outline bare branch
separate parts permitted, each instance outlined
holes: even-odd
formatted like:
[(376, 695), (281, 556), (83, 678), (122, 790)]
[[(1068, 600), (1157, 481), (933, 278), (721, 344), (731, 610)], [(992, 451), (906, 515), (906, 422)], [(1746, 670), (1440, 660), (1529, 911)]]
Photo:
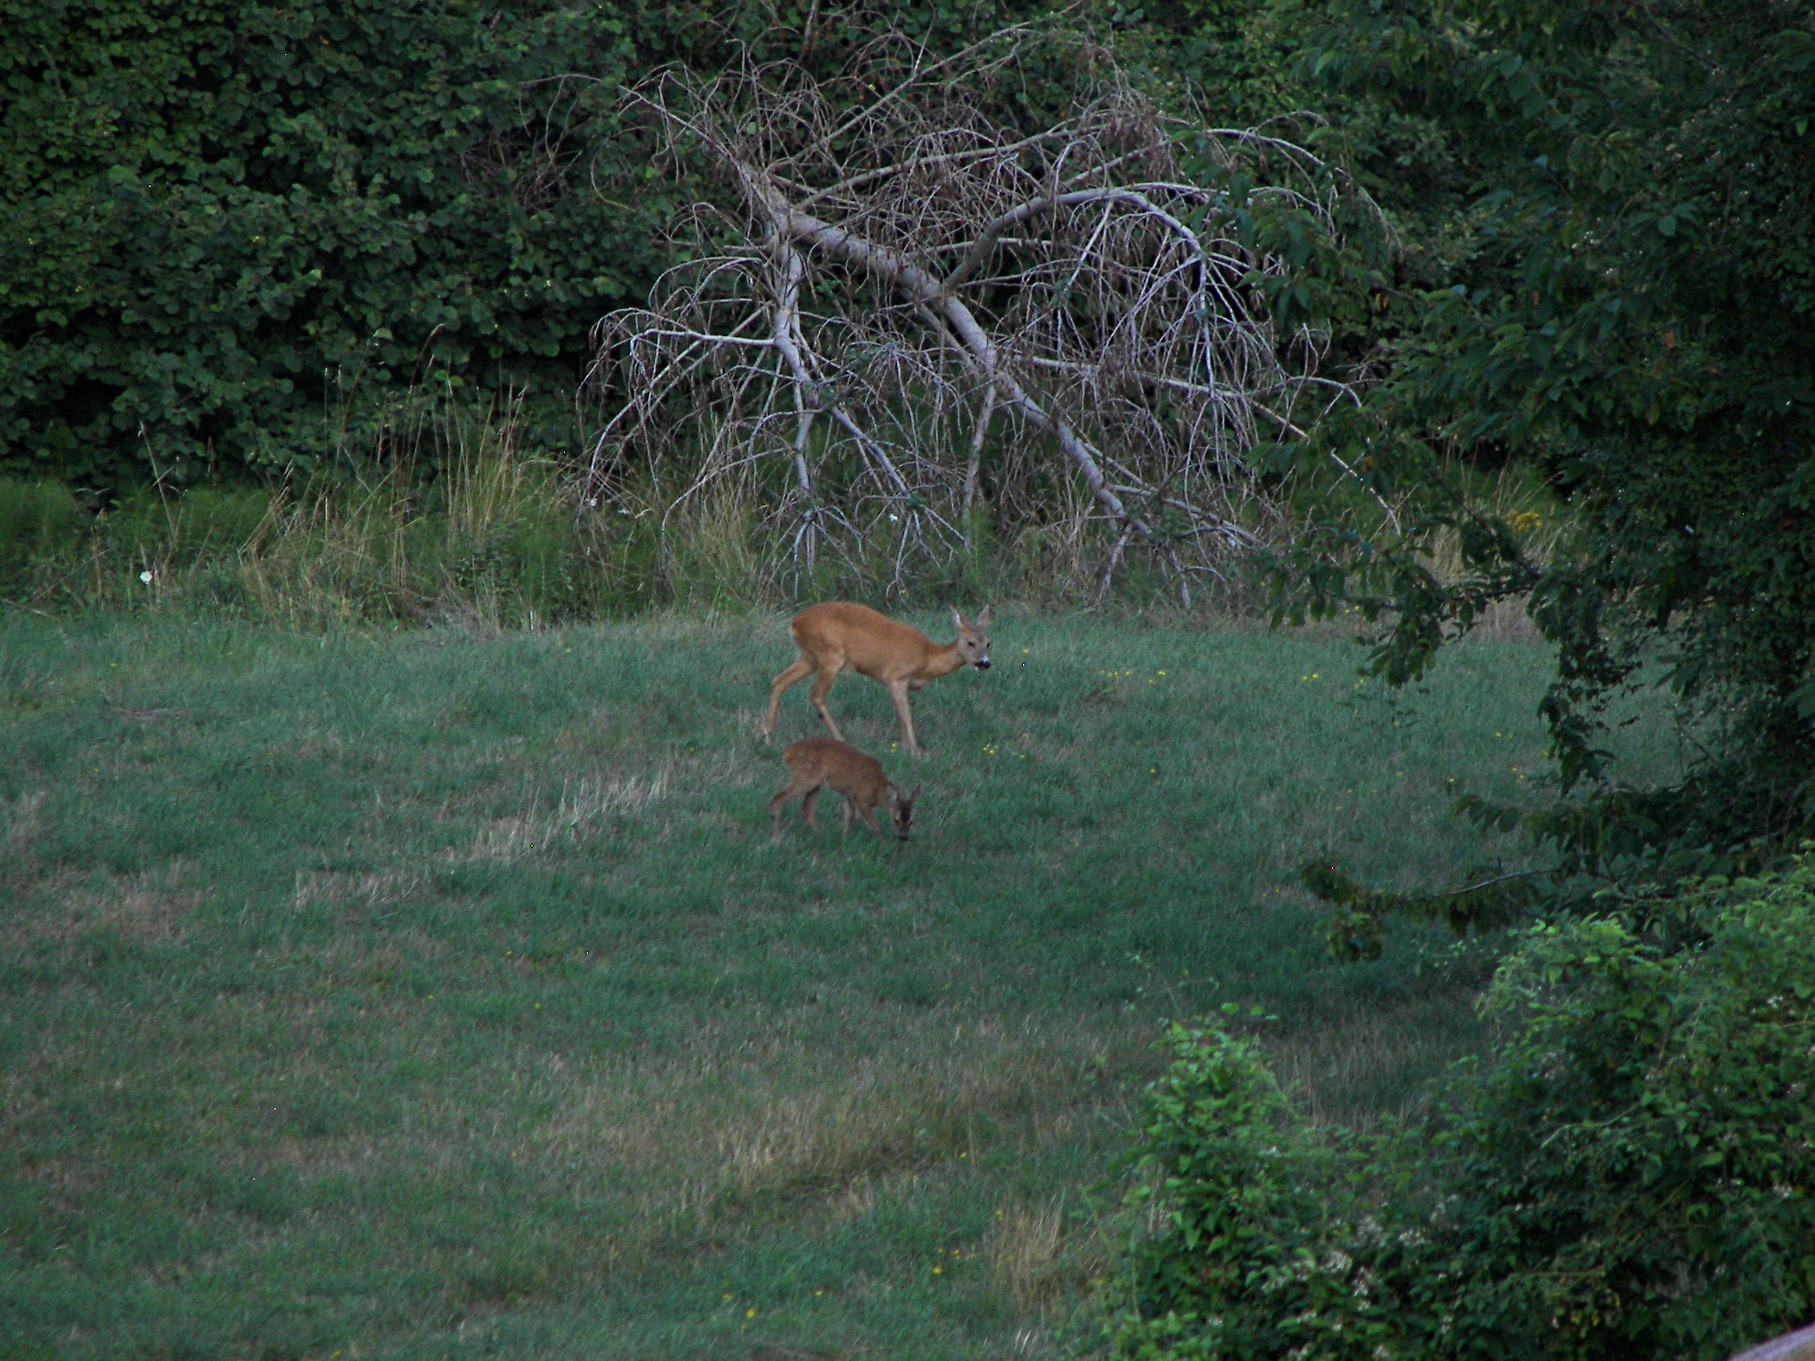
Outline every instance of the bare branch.
[[(1283, 524), (1283, 514), (1245, 464), (1261, 419), (1303, 438), (1291, 413), (1310, 386), (1345, 389), (1317, 370), (1327, 339), (1307, 331), (1278, 336), (1255, 277), (1285, 271), (1235, 239), (1235, 214), (1285, 202), (1335, 232), (1334, 176), (1314, 154), (1270, 132), (1187, 128), (1157, 115), (1099, 52), (1088, 53), (1094, 81), (1065, 120), (1048, 127), (1018, 128), (988, 90), (1034, 43), (1057, 41), (1023, 27), (934, 62), (902, 35), (883, 34), (837, 74), (817, 81), (792, 62), (736, 69), (709, 80), (670, 70), (634, 93), (677, 162), (706, 165), (731, 192), (684, 214), (676, 226), (687, 263), (665, 276), (647, 305), (604, 320), (593, 386), (612, 395), (586, 474), (588, 493), (632, 494), (624, 469), (650, 469), (638, 495), (671, 505), (716, 485), (761, 488), (777, 547), (799, 571), (812, 568), (823, 545), (853, 565), (887, 544), (886, 575), (895, 584), (966, 546), (974, 512), (987, 501), (998, 524), (1101, 518), (1099, 594), (1108, 592), (1130, 548), (1140, 544), (1186, 599), (1192, 575), (1220, 577), (1230, 557), (1252, 550)], [(1246, 201), (1186, 173), (1186, 150), (1244, 170)], [(1095, 512), (1054, 503), (1052, 450)], [(759, 476), (768, 459), (787, 464), (786, 477)]]

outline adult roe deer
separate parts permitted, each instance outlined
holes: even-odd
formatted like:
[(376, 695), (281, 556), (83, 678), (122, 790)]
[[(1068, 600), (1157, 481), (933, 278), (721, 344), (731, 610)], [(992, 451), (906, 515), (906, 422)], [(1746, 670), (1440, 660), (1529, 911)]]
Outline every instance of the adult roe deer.
[(951, 645), (937, 646), (916, 629), (863, 606), (844, 602), (829, 602), (808, 607), (797, 614), (789, 625), (799, 652), (799, 658), (775, 679), (762, 732), (765, 737), (773, 731), (782, 694), (801, 679), (817, 673), (809, 698), (833, 736), (842, 740), (842, 734), (826, 707), (825, 696), (841, 671), (849, 669), (881, 682), (889, 689), (901, 728), (902, 743), (909, 753), (919, 754), (907, 693), (968, 664), (985, 671), (990, 665), (986, 633), (991, 609), (986, 605), (971, 625), (954, 606), (951, 614), (959, 636)]
[(818, 737), (799, 740), (787, 748), (782, 757), (793, 775), (788, 785), (772, 797), (769, 806), (773, 830), (779, 837), (782, 806), (792, 798), (803, 795), (802, 814), (808, 828), (814, 829), (814, 805), (821, 787), (828, 785), (845, 798), (843, 829), (847, 834), (855, 811), (873, 831), (883, 834), (873, 812), (878, 806), (886, 809), (897, 837), (904, 841), (908, 838), (914, 806), (920, 792), (920, 783), (904, 795), (888, 780), (879, 761), (838, 739)]

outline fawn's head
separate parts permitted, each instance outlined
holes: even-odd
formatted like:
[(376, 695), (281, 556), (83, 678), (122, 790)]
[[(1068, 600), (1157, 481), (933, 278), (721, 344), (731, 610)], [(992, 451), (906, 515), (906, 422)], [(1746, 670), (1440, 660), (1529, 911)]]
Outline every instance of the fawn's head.
[(983, 671), (989, 669), (988, 641), (985, 631), (989, 623), (990, 607), (986, 605), (972, 624), (966, 621), (956, 607), (952, 607), (952, 619), (958, 631), (958, 637), (955, 645), (963, 662)]
[(909, 836), (915, 804), (921, 792), (921, 783), (916, 783), (912, 790), (904, 793), (891, 784), (885, 787), (884, 802), (894, 830), (900, 840), (905, 841)]

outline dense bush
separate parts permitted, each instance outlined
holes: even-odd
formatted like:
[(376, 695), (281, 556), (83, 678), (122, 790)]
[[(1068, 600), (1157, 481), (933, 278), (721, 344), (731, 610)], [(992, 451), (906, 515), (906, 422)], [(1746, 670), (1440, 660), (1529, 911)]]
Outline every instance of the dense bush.
[(1164, 1230), (1135, 1248), (1131, 1270), (1137, 1309), (1119, 1323), (1118, 1350), (1141, 1361), (1225, 1357), (1249, 1361), (1309, 1354), (1321, 1357), (1372, 1357), (1395, 1341), (1397, 1327), (1381, 1308), (1395, 1303), (1368, 1287), (1373, 1265), (1344, 1240), (1359, 1229), (1331, 1207), (1350, 1203), (1343, 1158), (1302, 1126), (1268, 1070), (1258, 1044), (1212, 1029), (1197, 1032), (1175, 1025), (1167, 1037), (1174, 1061), (1149, 1093), (1143, 1129), (1146, 1166), (1160, 1175), (1137, 1196), (1163, 1215)]
[[(1815, 545), (1808, 514), (1815, 499), (1815, 239), (1804, 229), (1815, 194), (1815, 13), (1779, 0), (1599, 6), (1542, 2), (1324, 0), (1311, 6), (1305, 65), (1464, 152), (1477, 181), (1452, 218), (1465, 242), (1441, 288), (1390, 299), (1407, 321), (1362, 412), (1326, 423), (1301, 453), (1344, 457), (1398, 513), (1392, 522), (1325, 515), (1278, 563), (1281, 611), (1291, 617), (1359, 610), (1383, 625), (1376, 667), (1393, 680), (1418, 674), (1443, 642), (1467, 631), (1497, 600), (1520, 599), (1558, 651), (1558, 675), (1545, 702), (1565, 795), (1525, 824), (1557, 849), (1564, 874), (1664, 885), (1699, 874), (1752, 872), (1782, 861), (1815, 827)], [(1602, 708), (1629, 686), (1652, 690), (1700, 722), (1696, 755), (1674, 788), (1623, 789), (1601, 729)], [(1543, 555), (1468, 484), (1467, 466), (1514, 459), (1542, 468), (1570, 508), (1573, 530)], [(1458, 550), (1442, 568), (1435, 550), (1446, 540)]]
[[(834, 56), (882, 27), (876, 12), (847, 5), (798, 13), (755, 2), (708, 8), (534, 0), (502, 8), (459, 0), (333, 0), (287, 7), (242, 0), (54, 0), (9, 14), (0, 49), (0, 472), (47, 473), (89, 488), (237, 475), (249, 465), (302, 465), (345, 446), (383, 457), (386, 394), (400, 386), (471, 397), (477, 409), (505, 389), (537, 443), (570, 450), (579, 440), (573, 395), (592, 356), (590, 328), (610, 308), (641, 301), (668, 258), (658, 231), (687, 188), (657, 169), (623, 102), (624, 88), (667, 61), (718, 67), (740, 53)], [(1005, 21), (1009, 6), (924, 6), (891, 13), (889, 20), (942, 49)]]
[(1142, 1358), (1393, 1355), (1469, 1358), (1718, 1358), (1806, 1320), (1815, 1308), (1815, 884), (1815, 864), (1804, 862), (1768, 881), (1708, 882), (1676, 905), (1679, 947), (1670, 950), (1605, 917), (1536, 930), (1501, 970), (1486, 1001), (1505, 1029), (1491, 1055), (1457, 1070), (1425, 1127), (1365, 1144), (1331, 1142), (1294, 1119), (1253, 1045), (1218, 1032), (1173, 1031), (1174, 1064), (1149, 1097), (1144, 1148), (1164, 1226), (1134, 1254), (1134, 1307), (1119, 1327), (1120, 1352)]
[(194, 477), (321, 452), (328, 426), (363, 420), (392, 384), (513, 388), (558, 424), (587, 355), (587, 333), (601, 311), (642, 294), (653, 269), (648, 227), (663, 201), (635, 184), (647, 170), (609, 112), (633, 50), (634, 7), (576, 7), (547, 0), (507, 8), (381, 0), (278, 7), (237, 0), (111, 0), (26, 6), (0, 31), (0, 198), (7, 206), (0, 261), (0, 469), (46, 471), (92, 486), (144, 479), (149, 467)]

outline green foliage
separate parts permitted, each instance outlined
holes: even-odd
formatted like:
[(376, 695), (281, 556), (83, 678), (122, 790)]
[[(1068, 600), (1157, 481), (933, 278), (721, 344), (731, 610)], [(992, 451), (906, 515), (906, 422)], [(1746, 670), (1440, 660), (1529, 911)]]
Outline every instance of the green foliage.
[(1148, 59), (1160, 95), (1209, 128), (1255, 128), (1298, 144), (1325, 157), (1302, 181), (1281, 192), (1280, 163), (1289, 159), (1262, 144), (1236, 149), (1213, 137), (1184, 150), (1192, 181), (1214, 191), (1219, 230), (1228, 232), (1252, 260), (1267, 259), (1270, 268), (1253, 270), (1241, 283), (1267, 298), (1280, 337), (1311, 331), (1336, 337), (1344, 347), (1365, 346), (1401, 245), (1391, 225), (1383, 231), (1378, 206), (1357, 180), (1355, 138), (1332, 127), (1321, 102), (1326, 96), (1300, 80), (1291, 62), (1296, 29), (1304, 24), (1295, 0), (1183, 0), (1141, 10), (1139, 23), (1119, 35), (1119, 50)]
[(1285, 126), (1305, 145), (1321, 151), (1374, 200), (1391, 221), (1399, 256), (1393, 278), (1378, 281), (1366, 332), (1334, 330), (1335, 355), (1345, 366), (1376, 358), (1373, 346), (1402, 329), (1407, 309), (1395, 305), (1404, 290), (1444, 286), (1458, 264), (1473, 256), (1471, 205), (1481, 166), (1477, 146), (1442, 120), (1440, 105), (1433, 105), (1410, 79), (1379, 91), (1367, 76), (1334, 86), (1328, 78), (1331, 55), (1322, 49), (1306, 53), (1307, 35), (1320, 33), (1330, 21), (1330, 7), (1319, 0), (1179, 0), (1145, 7), (1120, 39), (1119, 50), (1151, 66), (1157, 96), (1217, 126)]
[(6, 224), (0, 256), (0, 468), (49, 470), (88, 486), (141, 480), (143, 466), (191, 480), (252, 465), (303, 463), (322, 452), (321, 413), (337, 400), (336, 377), (360, 382), (355, 421), (394, 384), (528, 392), (560, 436), (596, 315), (641, 293), (657, 264), (648, 241), (664, 200), (638, 183), (647, 170), (611, 109), (634, 50), (637, 11), (535, 3), (500, 15), (478, 6), (385, 3), (279, 8), (230, 0), (112, 0), (105, 5), (43, 4), (19, 13), (0, 36), (0, 160)]
[(1296, 1120), (1253, 1041), (1233, 1038), (1218, 1029), (1196, 1031), (1174, 1024), (1165, 1039), (1173, 1059), (1165, 1075), (1149, 1089), (1142, 1125), (1142, 1169), (1155, 1175), (1155, 1184), (1139, 1189), (1134, 1203), (1156, 1200), (1164, 1216), (1161, 1233), (1137, 1245), (1132, 1271), (1138, 1308), (1118, 1322), (1115, 1341), (1119, 1353), (1145, 1361), (1192, 1358), (1376, 1357), (1390, 1353), (1392, 1301), (1378, 1293), (1367, 1258), (1333, 1247), (1324, 1228), (1331, 1197), (1346, 1198), (1339, 1161)]
[[(660, 233), (694, 170), (661, 175), (622, 93), (665, 61), (717, 68), (743, 56), (829, 58), (875, 36), (877, 15), (853, 6), (793, 10), (743, 3), (720, 9), (538, 0), (506, 8), (393, 0), (278, 7), (241, 0), (55, 0), (11, 16), (0, 42), (0, 422), (0, 471), (52, 473), (86, 488), (119, 488), (162, 476), (186, 483), (293, 465), (312, 472), (332, 451), (323, 416), (356, 446), (379, 439), (390, 393), (422, 385), (481, 410), (507, 391), (544, 445), (578, 447), (572, 397), (594, 356), (590, 330), (606, 310), (642, 300), (670, 256)], [(906, 36), (940, 50), (1009, 19), (1010, 7), (924, 5), (890, 17)]]
[(1161, 87), (1175, 86), (1182, 101), (1196, 106), (1213, 127), (1251, 127), (1306, 108), (1303, 85), (1293, 77), (1288, 36), (1282, 29), (1278, 0), (1173, 0), (1141, 8), (1138, 23), (1123, 37), (1123, 47), (1137, 53), (1144, 43)]
[(1806, 1320), (1815, 1301), (1815, 866), (1806, 861), (1766, 880), (1706, 883), (1676, 906), (1702, 939), (1669, 954), (1610, 919), (1539, 929), (1497, 977), (1487, 1005), (1512, 1031), (1492, 1062), (1467, 1071), (1443, 1136), (1456, 1198), (1446, 1210), (1456, 1242), (1447, 1270), (1471, 1282), (1453, 1321), (1461, 1353), (1572, 1356), (1723, 1356)]
[[(1473, 239), (1450, 286), (1427, 295), (1366, 410), (1326, 424), (1314, 453), (1338, 452), (1397, 513), (1397, 520), (1328, 517), (1273, 566), (1281, 617), (1300, 618), (1356, 609), (1385, 624), (1373, 665), (1386, 678), (1407, 679), (1497, 601), (1523, 597), (1540, 629), (1558, 645), (1558, 674), (1544, 705), (1562, 780), (1562, 800), (1526, 821), (1570, 873), (1672, 882), (1710, 867), (1770, 864), (1815, 821), (1815, 535), (1809, 532), (1815, 426), (1815, 248), (1799, 229), (1815, 200), (1815, 20), (1772, 3), (1591, 8), (1556, 5), (1390, 5), (1333, 0), (1312, 37), (1309, 67), (1442, 126), (1478, 166)], [(1701, 720), (1705, 755), (1682, 785), (1665, 791), (1623, 788), (1606, 758), (1599, 714), (1611, 696), (1637, 683), (1679, 699)], [(1470, 493), (1468, 465), (1515, 454), (1538, 462), (1569, 505), (1574, 530), (1543, 557)], [(1455, 570), (1436, 568), (1431, 548), (1446, 537), (1460, 546)]]
[(1494, 874), (1455, 890), (1436, 893), (1395, 893), (1366, 887), (1340, 866), (1313, 860), (1300, 868), (1299, 879), (1314, 896), (1334, 909), (1324, 920), (1325, 941), (1333, 956), (1346, 959), (1378, 959), (1384, 945), (1387, 915), (1403, 915), (1419, 920), (1444, 922), (1456, 935), (1497, 930), (1517, 922), (1531, 911), (1539, 898), (1534, 873)]
[(1764, 880), (1706, 882), (1673, 905), (1680, 939), (1666, 946), (1606, 917), (1535, 929), (1500, 971), (1486, 1001), (1504, 1036), (1489, 1055), (1459, 1066), (1425, 1125), (1396, 1139), (1349, 1145), (1319, 1137), (1292, 1116), (1252, 1046), (1216, 1031), (1172, 1033), (1173, 1065), (1148, 1096), (1144, 1158), (1161, 1171), (1165, 1230), (1138, 1247), (1131, 1276), (1136, 1305), (1117, 1338), (1123, 1354), (1145, 1358), (1284, 1355), (1291, 1344), (1315, 1340), (1311, 1354), (1518, 1359), (1719, 1358), (1804, 1321), (1815, 1304), (1815, 881), (1815, 864), (1804, 861)]

